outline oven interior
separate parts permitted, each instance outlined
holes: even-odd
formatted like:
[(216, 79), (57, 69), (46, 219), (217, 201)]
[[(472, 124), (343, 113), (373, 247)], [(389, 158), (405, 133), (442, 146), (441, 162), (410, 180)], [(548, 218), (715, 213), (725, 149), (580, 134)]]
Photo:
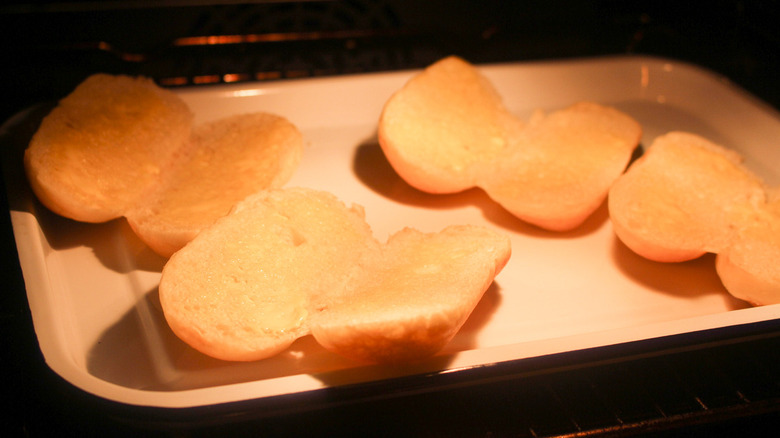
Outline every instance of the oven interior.
[[(208, 86), (241, 82), (287, 80), (421, 68), (449, 54), (457, 54), (475, 63), (556, 59), (619, 54), (656, 55), (690, 62), (716, 71), (773, 106), (780, 109), (780, 89), (777, 85), (780, 52), (779, 9), (775, 2), (713, 1), (704, 8), (696, 2), (602, 0), (589, 2), (562, 0), (502, 2), (498, 0), (453, 2), (440, 0), (406, 2), (398, 0), (222, 1), (177, 0), (159, 1), (11, 1), (0, 6), (0, 48), (3, 60), (0, 107), (4, 119), (29, 105), (62, 97), (88, 74), (97, 71), (149, 76), (165, 87)], [(443, 436), (602, 436), (684, 432), (706, 437), (716, 433), (746, 433), (769, 424), (780, 424), (780, 321), (681, 337), (659, 347), (651, 342), (594, 352), (574, 358), (563, 356), (528, 362), (519, 368), (475, 372), (469, 379), (443, 378), (435, 389), (415, 390), (413, 380), (405, 382), (403, 392), (384, 387), (379, 397), (366, 388), (350, 390), (346, 397), (355, 402), (339, 402), (335, 393), (319, 409), (306, 410), (307, 422), (302, 422), (298, 400), (282, 400), (276, 408), (263, 405), (228, 406), (206, 413), (135, 410), (103, 405), (69, 388), (57, 389), (57, 396), (72, 401), (66, 405), (37, 401), (10, 408), (52, 413), (51, 425), (71, 424), (85, 405), (105, 415), (90, 427), (131, 427), (213, 431), (230, 426), (239, 431), (306, 432), (314, 423), (324, 431), (338, 432), (342, 416), (348, 415), (365, 430)], [(64, 386), (54, 375), (31, 381), (29, 369), (45, 373), (35, 346), (18, 265), (4, 270), (3, 281), (17, 296), (3, 298), (2, 327), (26, 332), (32, 346), (15, 346), (8, 355), (30, 354), (33, 359), (13, 359), (25, 372), (16, 370), (16, 390), (43, 394), (51, 385)], [(4, 246), (13, 247), (8, 218), (4, 216)], [(20, 413), (15, 419), (35, 431), (28, 414)], [(273, 421), (257, 410), (274, 410)], [(408, 405), (418, 406), (409, 419)]]

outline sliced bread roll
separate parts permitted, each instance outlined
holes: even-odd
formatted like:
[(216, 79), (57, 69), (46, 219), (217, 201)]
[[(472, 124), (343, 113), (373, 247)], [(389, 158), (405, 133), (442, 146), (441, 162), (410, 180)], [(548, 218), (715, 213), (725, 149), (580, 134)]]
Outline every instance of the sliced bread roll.
[(316, 340), (330, 350), (359, 361), (385, 363), (405, 362), (431, 356), (443, 348), (456, 334), (509, 258), (510, 247), (506, 237), (476, 226), (451, 226), (438, 233), (424, 233), (408, 228), (393, 235), (382, 249), (382, 253), (349, 280), (344, 291), (335, 295), (322, 310), (312, 315), (311, 330)]
[(156, 187), (161, 173), (190, 134), (192, 115), (187, 105), (172, 92), (157, 87), (150, 79), (96, 74), (88, 78), (58, 104), (43, 120), (25, 152), (24, 163), (31, 186), (39, 200), (48, 208), (60, 215), (83, 222), (103, 222), (120, 217)]
[(739, 155), (696, 135), (683, 132), (671, 132), (656, 139), (643, 156), (633, 163), (626, 173), (617, 180), (610, 190), (608, 204), (610, 217), (615, 233), (633, 251), (646, 258), (662, 262), (676, 262), (694, 259), (708, 252), (719, 253), (731, 240), (730, 232), (739, 213), (737, 206), (763, 202), (765, 195), (762, 182), (743, 167)]
[(482, 177), (479, 184), (487, 194), (514, 215), (527, 222), (552, 231), (566, 231), (578, 227), (603, 203), (612, 184), (624, 171), (641, 136), (641, 129), (635, 120), (612, 108), (586, 102), (582, 102), (546, 115), (539, 114), (531, 120), (526, 128), (512, 139), (513, 145), (510, 152), (496, 161)]
[(312, 303), (320, 300), (315, 295), (343, 288), (347, 278), (363, 258), (378, 247), (359, 207), (347, 207), (332, 195), (305, 189), (290, 189), (285, 191), (260, 192), (241, 201), (230, 214), (221, 218), (212, 226), (206, 228), (186, 246), (171, 257), (164, 267), (159, 287), (159, 296), (166, 320), (176, 335), (196, 349), (218, 359), (240, 361), (256, 360), (271, 356), (287, 348), (295, 339), (310, 333), (309, 314), (316, 311)]
[(374, 362), (392, 362), (418, 359), (435, 353), (454, 335), (510, 256), (509, 239), (482, 228), (469, 226), (449, 228), (436, 235), (409, 230), (401, 231), (383, 246), (374, 238), (359, 206), (347, 207), (329, 193), (300, 188), (263, 191), (238, 203), (232, 212), (205, 229), (185, 247), (173, 255), (163, 269), (159, 290), (162, 307), (170, 327), (180, 338), (203, 353), (224, 360), (257, 360), (277, 354), (301, 336), (313, 333), (324, 346), (346, 356)]
[(609, 194), (609, 211), (614, 230), (619, 239), (639, 255), (659, 262), (679, 262), (696, 258), (706, 253), (715, 253), (717, 273), (728, 292), (736, 297), (757, 305), (780, 303), (780, 198), (770, 193), (760, 179), (741, 165), (741, 158), (737, 153), (691, 133), (673, 132), (657, 138), (643, 157), (636, 161), (613, 186)]
[(721, 281), (729, 292), (736, 297), (756, 305), (780, 304), (780, 197), (773, 201), (753, 210), (751, 216), (736, 229), (736, 235), (728, 246), (716, 255), (716, 268)]
[(412, 186), (429, 193), (451, 193), (479, 186), (492, 198), (520, 219), (549, 230), (564, 231), (576, 228), (603, 202), (611, 184), (624, 170), (641, 138), (641, 127), (634, 119), (615, 109), (591, 103), (580, 103), (545, 116), (540, 111), (529, 121), (520, 120), (506, 109), (492, 84), (472, 65), (457, 57), (448, 57), (435, 63), (413, 78), (387, 101), (379, 120), (378, 138), (384, 154), (399, 176)]
[(138, 236), (157, 253), (167, 257), (185, 245), (203, 228), (228, 213), (235, 203), (251, 194), (264, 189), (279, 187), (288, 181), (299, 164), (303, 149), (303, 139), (296, 127), (282, 117), (265, 113), (250, 113), (237, 115), (195, 126), (192, 135), (177, 162), (165, 176), (152, 196), (126, 213), (127, 220)]
[(287, 182), (299, 164), (303, 148), (302, 134), (283, 117), (265, 113), (240, 114), (192, 127), (193, 116), (185, 103), (173, 93), (159, 87), (149, 79), (97, 74), (86, 79), (45, 118), (25, 152), (25, 169), (34, 192), (44, 205), (56, 213), (78, 221), (101, 222), (124, 216), (138, 236), (158, 254), (167, 257), (187, 243), (205, 226), (227, 213), (236, 202), (257, 191), (280, 186)]
[(454, 193), (473, 187), (485, 172), (485, 163), (493, 163), (509, 147), (511, 140), (522, 128), (524, 123), (509, 112), (491, 83), (470, 64), (458, 57), (449, 57), (433, 64), (410, 80), (403, 88), (392, 96), (384, 106), (378, 126), (378, 139), (384, 153), (391, 165), (404, 180), (417, 189), (431, 193)]

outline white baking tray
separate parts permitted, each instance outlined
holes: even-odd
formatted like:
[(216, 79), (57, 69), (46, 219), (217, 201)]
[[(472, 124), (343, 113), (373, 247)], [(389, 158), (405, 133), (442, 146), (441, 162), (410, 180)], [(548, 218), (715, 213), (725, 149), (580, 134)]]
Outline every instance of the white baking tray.
[[(376, 142), (376, 124), (383, 104), (414, 72), (393, 73), (230, 85), (179, 90), (179, 94), (192, 107), (198, 122), (237, 113), (264, 110), (285, 116), (300, 128), (306, 139), (304, 159), (288, 186), (304, 186), (330, 191), (348, 203), (363, 204), (368, 221), (380, 239), (406, 226), (434, 232), (450, 224), (469, 223), (484, 224), (511, 235), (514, 255), (458, 335), (439, 356), (419, 364), (401, 367), (361, 366), (321, 349), (310, 337), (302, 338), (279, 356), (254, 363), (226, 363), (203, 356), (177, 339), (167, 326), (158, 303), (157, 286), (164, 261), (144, 247), (122, 219), (99, 225), (78, 223), (53, 215), (34, 200), (25, 182), (20, 153), (38, 116), (27, 111), (3, 125), (2, 145), (12, 221), (35, 329), (45, 360), (53, 370), (75, 386), (100, 397), (125, 404), (161, 407), (190, 407), (254, 399), (422, 373), (454, 371), (532, 357), (780, 318), (780, 306), (752, 307), (729, 296), (718, 280), (711, 255), (683, 264), (658, 264), (634, 255), (614, 238), (604, 206), (578, 230), (561, 234), (542, 231), (512, 218), (477, 189), (454, 195), (427, 195), (411, 189), (393, 173)], [(526, 117), (536, 108), (557, 109), (584, 99), (614, 106), (636, 118), (644, 127), (643, 145), (670, 129), (696, 132), (746, 155), (747, 165), (772, 184), (780, 184), (780, 117), (776, 111), (718, 76), (694, 66), (662, 59), (641, 57), (603, 58), (481, 66), (513, 112)]]

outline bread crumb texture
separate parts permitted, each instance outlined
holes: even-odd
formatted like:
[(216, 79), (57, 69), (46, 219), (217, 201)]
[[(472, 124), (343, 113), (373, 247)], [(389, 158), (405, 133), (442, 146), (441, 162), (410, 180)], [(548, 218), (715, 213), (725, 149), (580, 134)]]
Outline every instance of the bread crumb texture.
[(449, 57), (436, 62), (414, 77), (386, 102), (379, 120), (378, 136), (383, 152), (398, 175), (415, 188), (432, 193), (452, 193), (479, 186), (492, 198), (520, 219), (548, 230), (564, 231), (576, 228), (602, 204), (612, 183), (625, 169), (641, 137), (641, 127), (633, 118), (613, 108), (589, 102), (581, 102), (549, 114), (539, 111), (528, 122), (517, 117), (504, 106), (500, 96), (488, 79), (472, 65), (458, 57)]
[(58, 214), (79, 221), (99, 223), (125, 216), (137, 235), (156, 252), (167, 257), (180, 248), (204, 227), (229, 211), (235, 203), (256, 191), (285, 184), (299, 164), (303, 148), (303, 139), (297, 128), (284, 118), (266, 113), (230, 115), (218, 120), (193, 126), (193, 116), (186, 103), (171, 91), (163, 89), (148, 78), (95, 74), (84, 81), (46, 116), (25, 151), (24, 162), (28, 179), (38, 199), (48, 208)]
[(138, 202), (157, 182), (160, 174), (189, 135), (192, 115), (186, 105), (172, 92), (159, 88), (150, 79), (96, 74), (88, 78), (58, 104), (43, 120), (25, 152), (25, 168), (35, 194), (50, 210), (67, 217), (84, 222), (102, 222), (122, 216), (126, 209)]
[(258, 191), (282, 186), (289, 180), (301, 160), (303, 148), (303, 137), (296, 127), (282, 117), (265, 113), (250, 113), (230, 116), (194, 127), (192, 135), (169, 172), (161, 179), (159, 189), (143, 203), (128, 212), (126, 216), (132, 228), (151, 248), (162, 255), (169, 256), (188, 242), (203, 228), (228, 213), (235, 203)]
[(493, 280), (509, 258), (510, 246), (506, 237), (476, 226), (450, 226), (438, 233), (428, 234), (407, 228), (392, 236), (377, 256), (371, 259), (360, 275), (351, 277), (343, 292), (335, 296), (330, 303), (312, 318), (312, 332), (316, 339), (326, 347), (358, 360), (370, 362), (403, 362), (432, 355), (445, 346), (461, 327)]
[(287, 348), (295, 339), (311, 333), (326, 349), (363, 362), (406, 362), (434, 355), (455, 335), (510, 256), (510, 239), (480, 226), (451, 226), (438, 233), (424, 233), (411, 229), (400, 230), (383, 245), (374, 238), (359, 206), (348, 207), (330, 193), (301, 188), (268, 190), (248, 197), (170, 258), (163, 271), (159, 295), (168, 324), (180, 338), (203, 353), (225, 360), (255, 360), (269, 357)]
[(656, 139), (644, 154), (615, 183), (609, 193), (609, 214), (615, 232), (622, 242), (639, 255), (660, 262), (679, 262), (694, 259), (706, 253), (716, 253), (716, 269), (725, 287), (732, 295), (756, 305), (780, 303), (780, 203), (762, 181), (741, 164), (742, 159), (735, 151), (725, 148), (697, 135), (684, 132), (671, 132)]

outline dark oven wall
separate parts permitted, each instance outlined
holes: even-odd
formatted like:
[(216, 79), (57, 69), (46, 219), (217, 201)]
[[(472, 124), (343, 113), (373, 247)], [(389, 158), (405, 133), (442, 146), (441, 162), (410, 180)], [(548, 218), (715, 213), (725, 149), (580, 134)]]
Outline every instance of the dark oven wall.
[(181, 0), (155, 1), (48, 1), (9, 1), (0, 6), (0, 27), (4, 65), (2, 70), (3, 118), (24, 105), (64, 95), (87, 75), (97, 71), (149, 75), (165, 86), (204, 85), (239, 81), (270, 80), (424, 67), (440, 57), (456, 53), (476, 63), (636, 53), (683, 59), (718, 71), (777, 106), (780, 95), (776, 86), (780, 34), (774, 25), (780, 18), (776, 2), (712, 1), (705, 8), (696, 2), (599, 0), (588, 2), (561, 0), (510, 2), (495, 0), (453, 2), (442, 0), (257, 1), (253, 2)]

